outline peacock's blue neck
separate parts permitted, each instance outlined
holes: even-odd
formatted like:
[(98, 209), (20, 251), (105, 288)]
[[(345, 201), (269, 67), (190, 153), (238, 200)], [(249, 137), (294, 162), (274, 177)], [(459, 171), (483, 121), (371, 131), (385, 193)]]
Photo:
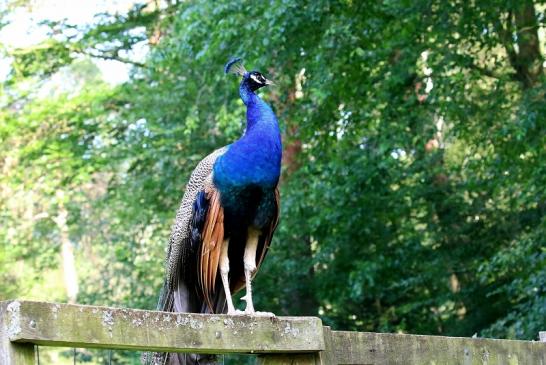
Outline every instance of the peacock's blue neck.
[(242, 100), (247, 107), (251, 104), (261, 100), (251, 89), (247, 79), (243, 79), (241, 82), (239, 89), (239, 93)]
[(266, 187), (275, 187), (279, 179), (282, 151), (280, 132), (277, 120), (270, 106), (252, 91), (245, 79), (240, 86), (240, 96), (247, 108), (247, 123), (244, 135), (230, 146), (224, 155), (219, 158), (214, 168), (214, 180), (221, 190), (229, 186), (260, 185)]
[(244, 78), (240, 85), (239, 90), (240, 96), (242, 100), (247, 107), (247, 122), (245, 132), (245, 137), (255, 126), (259, 126), (259, 129), (270, 129), (271, 134), (274, 135), (277, 130), (278, 132), (278, 123), (274, 114), (270, 107), (257, 95), (252, 91), (247, 81)]

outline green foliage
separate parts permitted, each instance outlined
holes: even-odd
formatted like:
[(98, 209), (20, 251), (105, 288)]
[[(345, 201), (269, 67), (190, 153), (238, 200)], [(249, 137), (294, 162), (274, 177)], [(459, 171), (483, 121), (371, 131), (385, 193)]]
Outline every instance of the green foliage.
[[(350, 1), (184, 2), (153, 11), (139, 6), (126, 16), (105, 16), (94, 27), (80, 28), (77, 38), (61, 37), (46, 46), (16, 51), (14, 67), (19, 79), (9, 81), (0, 131), (3, 198), (0, 263), (18, 261), (30, 267), (35, 281), (42, 271), (59, 267), (58, 226), (50, 219), (30, 219), (29, 205), (53, 218), (59, 210), (57, 191), (65, 191), (71, 241), (75, 244), (80, 278), (79, 302), (153, 308), (162, 282), (164, 251), (170, 227), (189, 174), (202, 156), (238, 137), (244, 125), (244, 109), (236, 94), (237, 80), (222, 73), (222, 65), (232, 54), (243, 57), (248, 68), (260, 69), (278, 84), (262, 94), (272, 104), (282, 124), (286, 158), (282, 181), (282, 219), (270, 252), (256, 280), (257, 306), (281, 314), (319, 314), (327, 324), (339, 329), (532, 339), (546, 326), (545, 188), (546, 184), (546, 86), (543, 69), (544, 51), (544, 6), (527, 2)], [(147, 38), (151, 48), (145, 63), (136, 65), (128, 83), (113, 88), (90, 80), (75, 96), (60, 94), (40, 99), (16, 86), (49, 75), (81, 54), (115, 59)], [(32, 285), (11, 266), (1, 271), (0, 297), (23, 295), (10, 278)], [(64, 23), (49, 24), (59, 34), (68, 34), (76, 28)]]
[(15, 51), (13, 55), (17, 61), (13, 63), (13, 69), (16, 75), (20, 77), (28, 77), (34, 75), (42, 77), (48, 76), (57, 71), (60, 67), (70, 63), (73, 59), (68, 48), (64, 43), (54, 40), (47, 40), (42, 43), (30, 48)]

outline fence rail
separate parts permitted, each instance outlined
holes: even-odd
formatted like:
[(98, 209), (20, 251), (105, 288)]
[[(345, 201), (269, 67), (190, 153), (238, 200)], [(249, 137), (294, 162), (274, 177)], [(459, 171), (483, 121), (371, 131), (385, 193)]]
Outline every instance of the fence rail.
[(323, 327), (319, 317), (261, 317), (172, 313), (131, 309), (76, 305), (14, 300), (0, 303), (0, 365), (26, 365), (35, 364), (35, 345), (86, 348), (104, 348), (143, 351), (158, 351), (204, 353), (251, 353), (260, 354), (258, 363), (270, 365), (292, 364), (297, 365), (356, 365), (467, 364), (494, 365), (499, 364), (546, 365), (546, 343), (540, 342), (371, 333), (361, 332), (331, 331), (329, 327)]

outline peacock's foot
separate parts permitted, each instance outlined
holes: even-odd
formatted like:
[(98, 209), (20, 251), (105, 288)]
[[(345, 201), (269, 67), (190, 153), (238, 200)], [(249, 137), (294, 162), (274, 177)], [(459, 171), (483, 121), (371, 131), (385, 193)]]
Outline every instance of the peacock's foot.
[(275, 317), (275, 314), (271, 312), (267, 312), (255, 311), (252, 313), (247, 313), (252, 316), (267, 317)]
[(228, 310), (227, 314), (230, 315), (235, 315), (239, 316), (247, 314), (245, 311), (242, 311), (238, 309), (234, 309), (236, 310), (230, 311)]

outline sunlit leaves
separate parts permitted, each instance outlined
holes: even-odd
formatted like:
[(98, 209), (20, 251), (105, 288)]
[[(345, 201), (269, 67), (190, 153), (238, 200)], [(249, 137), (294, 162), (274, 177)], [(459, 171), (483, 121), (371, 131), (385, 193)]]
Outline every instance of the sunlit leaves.
[[(76, 39), (52, 42), (46, 50), (29, 49), (19, 59), (20, 75), (47, 75), (74, 57), (64, 48), (82, 44), (80, 50), (101, 50), (112, 57), (148, 38), (153, 45), (143, 67), (136, 67), (129, 82), (115, 90), (93, 82), (76, 97), (60, 96), (29, 104), (0, 128), (0, 138), (11, 143), (2, 156), (10, 174), (6, 180), (21, 198), (31, 182), (45, 201), (59, 188), (73, 188), (71, 231), (83, 257), (89, 258), (82, 266), (82, 302), (153, 308), (162, 278), (164, 248), (175, 211), (190, 172), (204, 155), (238, 137), (244, 128), (244, 108), (237, 96), (238, 79), (223, 74), (222, 66), (230, 56), (242, 56), (248, 69), (259, 69), (275, 80), (277, 86), (261, 92), (280, 118), (286, 153), (293, 153), (293, 165), (285, 166), (282, 184), (282, 216), (273, 244), (255, 283), (259, 307), (282, 314), (320, 314), (326, 323), (340, 329), (532, 338), (544, 324), (544, 268), (545, 130), (546, 110), (544, 80), (528, 87), (518, 80), (501, 33), (512, 5), (494, 2), (314, 1), (303, 4), (290, 1), (257, 2), (196, 0), (153, 11), (139, 8), (126, 17), (106, 16), (92, 29), (78, 30)], [(16, 235), (30, 242), (33, 235), (55, 242), (46, 219), (30, 229), (18, 229)], [(50, 265), (54, 244), (35, 259), (43, 267)], [(3, 217), (6, 227), (14, 228), (26, 210), (21, 208), (14, 217)], [(30, 246), (10, 255), (27, 258)], [(69, 31), (67, 24), (54, 24), (53, 29)], [(55, 202), (39, 204), (54, 212)], [(2, 239), (15, 231), (5, 229)], [(9, 255), (0, 251), (0, 261)]]

